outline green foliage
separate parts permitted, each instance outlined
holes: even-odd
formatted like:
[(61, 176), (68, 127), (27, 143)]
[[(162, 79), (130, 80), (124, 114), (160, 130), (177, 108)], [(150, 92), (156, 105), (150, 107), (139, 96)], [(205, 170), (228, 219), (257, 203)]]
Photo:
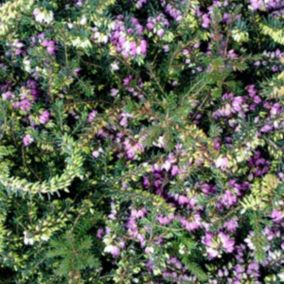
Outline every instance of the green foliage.
[[(271, 7), (269, 1), (243, 1), (175, 0), (121, 1), (109, 0), (57, 1), (7, 0), (0, 5), (0, 274), (9, 273), (9, 282), (19, 284), (55, 284), (210, 283), (280, 283), (284, 278), (282, 268), (284, 169), (284, 133), (283, 15), (282, 7)], [(0, 283), (6, 281), (1, 274)]]
[(86, 235), (82, 234), (78, 235), (71, 232), (68, 232), (59, 238), (55, 239), (50, 242), (50, 248), (47, 254), (47, 258), (51, 258), (53, 260), (55, 268), (55, 273), (59, 276), (63, 277), (68, 280), (68, 284), (75, 284), (84, 283), (81, 277), (81, 273), (86, 269), (98, 269), (99, 265), (99, 261), (94, 256), (92, 253), (93, 245), (93, 241), (91, 236)]

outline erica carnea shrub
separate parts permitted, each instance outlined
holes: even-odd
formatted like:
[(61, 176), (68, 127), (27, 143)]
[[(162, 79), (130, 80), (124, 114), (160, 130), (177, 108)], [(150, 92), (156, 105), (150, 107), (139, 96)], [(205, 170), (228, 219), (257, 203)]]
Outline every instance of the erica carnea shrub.
[(224, 284), (284, 283), (284, 68), (284, 2), (279, 0), (41, 0), (1, 0), (0, 18), (0, 283), (55, 284), (205, 283)]

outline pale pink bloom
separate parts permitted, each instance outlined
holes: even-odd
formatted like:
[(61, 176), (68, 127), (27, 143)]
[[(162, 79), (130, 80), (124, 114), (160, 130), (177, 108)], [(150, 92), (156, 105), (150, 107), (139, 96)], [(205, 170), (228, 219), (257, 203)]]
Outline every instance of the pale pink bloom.
[(30, 134), (26, 134), (23, 138), (23, 143), (25, 147), (26, 145), (26, 147), (33, 143), (34, 139)]
[(229, 162), (227, 158), (225, 157), (219, 157), (215, 162), (216, 167), (221, 169), (223, 171), (227, 169), (228, 168), (228, 164)]

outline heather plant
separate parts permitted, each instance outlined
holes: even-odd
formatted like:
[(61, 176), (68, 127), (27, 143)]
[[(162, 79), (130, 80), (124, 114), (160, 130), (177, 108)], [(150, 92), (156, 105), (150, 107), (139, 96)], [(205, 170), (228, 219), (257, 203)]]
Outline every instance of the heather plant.
[(138, 0), (132, 1), (116, 0), (6, 0), (0, 4), (0, 233), (0, 283), (38, 284), (175, 283), (233, 283), (284, 283), (284, 278), (284, 77), (284, 3), (280, 0)]

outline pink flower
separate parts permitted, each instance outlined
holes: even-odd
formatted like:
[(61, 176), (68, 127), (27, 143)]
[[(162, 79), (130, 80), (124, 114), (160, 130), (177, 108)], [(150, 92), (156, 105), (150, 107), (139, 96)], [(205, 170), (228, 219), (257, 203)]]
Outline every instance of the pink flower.
[(232, 239), (227, 235), (221, 232), (218, 235), (219, 239), (221, 240), (222, 246), (225, 252), (229, 253), (233, 252), (234, 248), (234, 244), (235, 244), (234, 240)]
[(157, 217), (158, 222), (162, 225), (166, 225), (171, 223), (173, 221), (174, 217), (173, 215), (168, 216), (164, 216), (160, 215)]
[(171, 175), (174, 176), (178, 175), (180, 172), (180, 170), (178, 166), (177, 165), (173, 165), (171, 171)]
[(19, 109), (25, 112), (29, 111), (31, 109), (32, 105), (31, 101), (27, 99), (23, 99), (23, 100), (13, 103), (13, 108), (15, 109)]
[(265, 125), (259, 130), (263, 133), (267, 133), (273, 130), (273, 126), (272, 126), (268, 124)]
[(54, 41), (52, 40), (47, 40), (45, 39), (41, 44), (42, 46), (46, 48), (47, 52), (51, 55), (54, 55), (56, 50), (56, 46)]
[(233, 218), (224, 223), (223, 228), (224, 226), (224, 229), (231, 233), (235, 232), (235, 231), (238, 227), (238, 223), (237, 218)]
[(9, 92), (6, 92), (2, 94), (2, 98), (5, 100), (10, 100), (14, 98), (14, 94), (12, 92), (8, 91)]
[(88, 123), (89, 123), (93, 122), (97, 114), (97, 112), (98, 111), (94, 110), (90, 112), (88, 116), (88, 120), (87, 118)]
[(230, 208), (232, 206), (236, 204), (237, 200), (237, 198), (231, 191), (227, 190), (226, 190), (224, 194), (222, 196), (220, 200), (221, 205), (222, 205), (226, 208)]
[(281, 113), (282, 109), (282, 105), (281, 107), (280, 103), (277, 103), (273, 104), (273, 105), (270, 111), (271, 116), (275, 116)]
[(98, 239), (102, 239), (102, 238), (104, 234), (104, 229), (103, 228), (99, 228), (97, 232), (97, 235), (96, 235)]
[(219, 157), (215, 162), (216, 167), (221, 169), (223, 171), (227, 169), (228, 165), (228, 159), (225, 157)]
[(49, 123), (48, 122), (50, 118), (50, 114), (49, 111), (46, 110), (42, 112), (39, 118), (40, 123), (43, 124)]
[(146, 40), (142, 40), (140, 44), (140, 48), (141, 54), (145, 56), (147, 52), (147, 41)]
[(25, 147), (26, 145), (26, 147), (30, 145), (34, 140), (34, 139), (30, 134), (26, 134), (23, 138), (23, 143)]
[(112, 88), (111, 91), (111, 95), (112, 97), (116, 97), (119, 92), (118, 89)]
[(188, 197), (183, 195), (179, 195), (177, 201), (179, 205), (185, 205), (189, 203), (189, 198)]
[(235, 96), (232, 102), (232, 106), (235, 112), (240, 112), (242, 111), (243, 97), (239, 96), (236, 97)]
[(278, 223), (282, 221), (284, 216), (284, 215), (281, 211), (274, 209), (271, 214), (272, 215), (270, 215), (273, 221), (273, 222)]
[(210, 24), (211, 21), (209, 16), (207, 15), (209, 14), (204, 14), (202, 17), (202, 27), (205, 28), (209, 28)]
[(116, 246), (112, 245), (109, 245), (105, 247), (104, 251), (108, 253), (111, 253), (113, 257), (118, 257), (120, 254), (120, 248)]
[(103, 150), (101, 147), (99, 148), (98, 149), (93, 151), (92, 154), (92, 155), (95, 159), (99, 157), (102, 152), (103, 154)]

